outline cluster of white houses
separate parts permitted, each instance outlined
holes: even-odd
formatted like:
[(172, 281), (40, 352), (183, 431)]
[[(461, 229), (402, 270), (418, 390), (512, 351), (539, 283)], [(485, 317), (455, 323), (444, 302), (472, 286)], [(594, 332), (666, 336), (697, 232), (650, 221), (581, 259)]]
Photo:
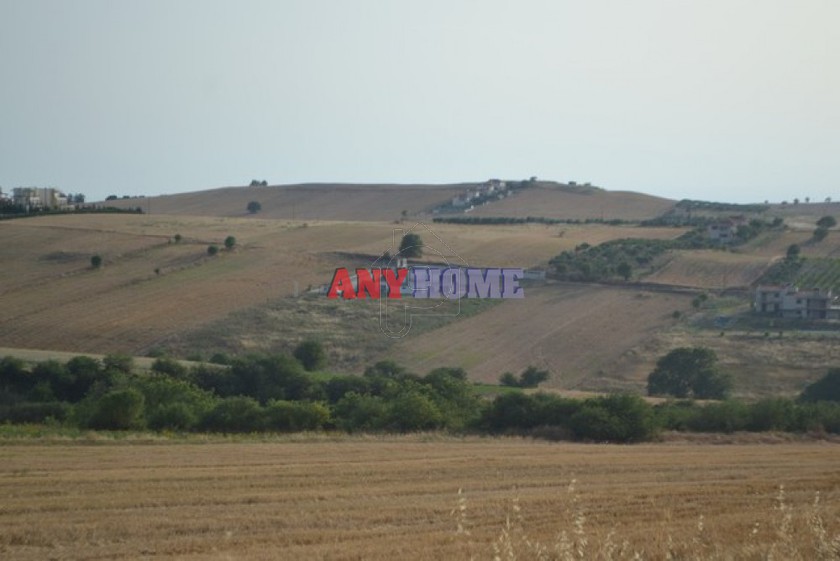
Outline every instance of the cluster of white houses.
[(473, 189), (469, 189), (463, 194), (453, 197), (451, 202), (452, 206), (460, 208), (469, 207), (475, 202), (494, 195), (501, 198), (507, 195), (508, 187), (506, 182), (498, 179), (492, 179)]
[(59, 210), (66, 209), (72, 206), (72, 203), (64, 193), (58, 189), (54, 188), (26, 187), (18, 187), (13, 189), (11, 195), (0, 192), (0, 198), (9, 201), (15, 205), (25, 209), (27, 212), (35, 210)]
[(827, 320), (840, 320), (840, 303), (831, 290), (815, 289), (801, 289), (794, 285), (784, 285), (782, 286), (759, 286), (756, 290), (753, 304), (753, 308), (756, 312), (774, 315), (785, 318)]

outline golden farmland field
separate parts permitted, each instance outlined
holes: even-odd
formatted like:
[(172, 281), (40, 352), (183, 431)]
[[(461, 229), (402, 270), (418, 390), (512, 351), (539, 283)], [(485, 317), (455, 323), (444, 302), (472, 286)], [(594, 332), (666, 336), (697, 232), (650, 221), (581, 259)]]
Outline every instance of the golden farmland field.
[(0, 476), (0, 557), (18, 560), (65, 559), (383, 559), (565, 559), (562, 548), (567, 545), (573, 559), (662, 559), (668, 558), (727, 559), (829, 559), (840, 513), (840, 452), (834, 443), (729, 444), (667, 443), (628, 446), (559, 444), (516, 439), (417, 437), (308, 438), (298, 442), (281, 438), (266, 442), (162, 443), (4, 443)]
[(643, 379), (652, 369), (656, 359), (639, 360), (634, 350), (653, 338), (656, 333), (674, 325), (673, 311), (690, 309), (691, 294), (651, 293), (635, 290), (631, 287), (620, 288), (558, 283), (540, 287), (526, 287), (525, 299), (505, 301), (480, 314), (414, 337), (410, 334), (396, 345), (391, 354), (422, 372), (441, 366), (456, 364), (464, 367), (476, 381), (495, 382), (504, 371), (519, 372), (530, 364), (554, 373), (545, 386), (569, 389), (641, 389)]

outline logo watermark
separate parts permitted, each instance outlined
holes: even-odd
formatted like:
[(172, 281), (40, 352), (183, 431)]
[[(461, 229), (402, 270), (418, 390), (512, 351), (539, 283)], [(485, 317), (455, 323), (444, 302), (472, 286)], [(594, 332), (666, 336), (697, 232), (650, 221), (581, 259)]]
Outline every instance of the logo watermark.
[[(388, 337), (397, 338), (405, 337), (411, 329), (412, 319), (417, 316), (458, 316), (461, 312), (461, 300), (466, 298), (489, 299), (524, 298), (524, 290), (518, 282), (524, 278), (523, 268), (473, 268), (455, 252), (426, 224), (418, 223), (409, 229), (393, 229), (393, 245), (373, 262), (369, 268), (358, 268), (352, 271), (346, 268), (336, 268), (326, 294), (330, 299), (378, 299), (380, 308), (379, 319), (380, 330)], [(405, 235), (421, 232), (426, 238), (422, 245), (422, 251), (426, 258), (436, 259), (438, 263), (409, 265), (405, 254), (414, 255), (417, 248), (399, 247)]]

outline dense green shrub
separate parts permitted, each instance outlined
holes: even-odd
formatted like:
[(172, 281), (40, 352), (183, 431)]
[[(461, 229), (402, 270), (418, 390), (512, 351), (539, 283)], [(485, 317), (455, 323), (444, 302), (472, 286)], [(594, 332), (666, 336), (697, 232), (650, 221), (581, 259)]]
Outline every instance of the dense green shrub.
[(340, 399), (333, 407), (333, 419), (336, 426), (348, 432), (380, 430), (385, 427), (387, 420), (388, 408), (385, 400), (378, 396), (364, 395), (353, 392), (349, 392)]
[(293, 356), (301, 363), (305, 370), (310, 371), (319, 370), (325, 366), (327, 357), (323, 346), (320, 342), (313, 340), (305, 340), (298, 345), (293, 352)]
[(148, 427), (157, 430), (166, 429), (185, 430), (194, 429), (213, 406), (217, 400), (211, 393), (201, 389), (191, 383), (162, 374), (139, 377), (132, 383), (143, 394), (145, 402), (145, 414)]
[(9, 405), (0, 405), (0, 424), (5, 423), (42, 423), (49, 420), (60, 421), (64, 421), (69, 416), (70, 408), (68, 404), (61, 402), (33, 403), (32, 402), (23, 402)]
[(203, 418), (200, 425), (202, 429), (219, 432), (255, 432), (265, 430), (266, 421), (263, 409), (255, 399), (242, 396), (235, 396), (220, 400)]
[(321, 403), (275, 400), (271, 400), (265, 408), (266, 422), (266, 427), (270, 430), (292, 431), (313, 430), (324, 428), (330, 421), (330, 409)]
[(133, 388), (127, 388), (110, 391), (96, 400), (91, 415), (87, 420), (86, 426), (94, 429), (117, 430), (124, 430), (142, 428), (143, 424), (144, 400), (142, 393)]
[(403, 432), (429, 430), (441, 428), (444, 423), (444, 418), (440, 410), (428, 396), (418, 391), (405, 391), (389, 401), (386, 424), (388, 428)]
[(178, 379), (186, 379), (188, 374), (188, 368), (175, 359), (170, 357), (158, 357), (153, 363), (151, 369), (154, 372), (172, 377)]

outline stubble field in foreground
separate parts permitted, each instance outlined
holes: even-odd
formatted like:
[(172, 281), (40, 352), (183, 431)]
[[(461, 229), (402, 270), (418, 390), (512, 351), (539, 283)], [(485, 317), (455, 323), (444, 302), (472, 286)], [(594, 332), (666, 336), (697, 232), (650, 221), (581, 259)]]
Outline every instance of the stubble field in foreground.
[[(814, 519), (808, 522), (816, 492), (820, 492), (821, 512), (830, 537), (838, 533), (837, 516), (840, 511), (840, 448), (835, 444), (819, 443), (724, 445), (681, 443), (628, 446), (557, 444), (514, 439), (435, 439), (386, 437), (299, 442), (234, 442), (159, 444), (10, 444), (0, 447), (0, 557), (7, 559), (120, 559), (152, 557), (162, 559), (493, 559), (493, 542), (501, 553), (512, 546), (518, 559), (538, 558), (525, 542), (544, 544), (552, 552), (565, 543), (578, 548), (585, 537), (585, 558), (599, 558), (607, 547), (637, 551), (645, 558), (662, 559), (669, 547), (676, 551), (688, 548), (700, 558), (739, 558), (775, 543), (777, 558), (791, 558), (784, 550), (792, 545), (814, 559)], [(784, 485), (784, 508), (778, 509), (779, 486)], [(784, 519), (790, 515), (790, 528), (784, 531)]]

